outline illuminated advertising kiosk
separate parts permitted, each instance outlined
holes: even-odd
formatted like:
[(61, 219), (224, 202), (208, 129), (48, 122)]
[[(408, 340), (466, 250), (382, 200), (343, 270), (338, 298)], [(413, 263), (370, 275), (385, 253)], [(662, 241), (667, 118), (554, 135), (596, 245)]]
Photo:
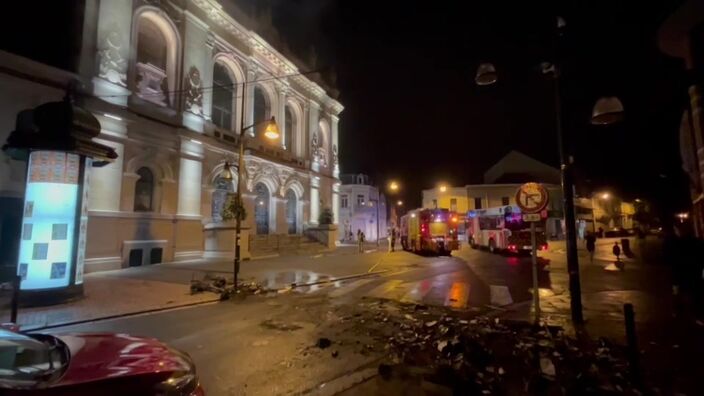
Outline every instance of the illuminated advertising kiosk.
[(73, 104), (68, 94), (64, 101), (47, 103), (18, 114), (16, 130), (12, 132), (3, 149), (14, 159), (27, 161), (27, 176), (17, 269), (17, 273), (20, 277), (21, 303), (27, 305), (48, 305), (83, 296), (83, 279), (88, 215), (87, 210), (91, 168), (95, 166), (103, 166), (118, 157), (111, 147), (92, 142), (92, 138), (100, 134), (100, 123), (91, 113)]

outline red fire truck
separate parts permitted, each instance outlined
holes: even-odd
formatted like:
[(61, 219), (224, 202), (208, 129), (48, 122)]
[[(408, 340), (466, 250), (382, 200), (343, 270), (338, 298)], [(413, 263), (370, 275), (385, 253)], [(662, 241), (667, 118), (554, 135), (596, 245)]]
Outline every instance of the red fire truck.
[(442, 255), (450, 255), (452, 250), (459, 250), (458, 233), (458, 226), (459, 220), (457, 214), (453, 213), (446, 209), (415, 209), (400, 218), (400, 237), (402, 246), (405, 250), (409, 250), (417, 253), (426, 252), (430, 252)]

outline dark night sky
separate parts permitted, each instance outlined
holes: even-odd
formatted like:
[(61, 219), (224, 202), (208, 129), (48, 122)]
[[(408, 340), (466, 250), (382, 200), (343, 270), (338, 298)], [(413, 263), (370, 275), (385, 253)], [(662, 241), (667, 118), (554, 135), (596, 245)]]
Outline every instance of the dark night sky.
[[(676, 208), (687, 203), (686, 181), (680, 169), (678, 134), (681, 109), (687, 99), (679, 61), (661, 55), (656, 45), (656, 31), (661, 22), (675, 9), (679, 1), (640, 3), (637, 10), (627, 0), (562, 1), (557, 10), (546, 2), (482, 1), (410, 2), (404, 1), (338, 1), (272, 0), (274, 23), (299, 53), (312, 43), (319, 47), (318, 65), (331, 65), (336, 69), (341, 102), (346, 106), (341, 123), (341, 162), (343, 172), (365, 172), (381, 181), (397, 177), (405, 186), (405, 200), (419, 204), (421, 188), (428, 188), (440, 181), (456, 184), (480, 182), (484, 171), (513, 148), (555, 166), (558, 161), (551, 82), (536, 69), (541, 61), (554, 59), (553, 25), (557, 12), (567, 21), (567, 40), (562, 53), (565, 64), (565, 131), (570, 137), (581, 183), (594, 188), (608, 188), (631, 198), (645, 197)], [(619, 95), (626, 109), (626, 122), (610, 127), (595, 127), (588, 124), (592, 103), (602, 95)], [(491, 60), (498, 68), (500, 84), (480, 88), (472, 83), (478, 63)]]
[[(404, 200), (418, 205), (421, 188), (432, 187), (439, 181), (455, 184), (480, 182), (484, 171), (512, 148), (556, 166), (557, 159), (551, 83), (536, 69), (541, 60), (553, 59), (552, 24), (557, 12), (567, 20), (567, 45), (564, 51), (566, 132), (572, 139), (573, 153), (580, 171), (579, 181), (634, 197), (645, 197), (675, 207), (687, 204), (686, 180), (680, 170), (678, 132), (681, 109), (687, 99), (680, 62), (660, 54), (655, 42), (657, 26), (681, 1), (640, 2), (636, 10), (628, 0), (571, 0), (556, 2), (558, 9), (545, 2), (473, 1), (416, 2), (396, 0), (231, 0), (272, 20), (280, 38), (301, 58), (309, 57), (313, 47), (318, 60), (310, 68), (327, 68), (336, 71), (340, 100), (345, 106), (340, 127), (342, 172), (349, 173), (366, 172), (379, 181), (395, 178), (404, 184)], [(26, 53), (42, 60), (67, 68), (73, 46), (62, 39), (72, 28), (54, 18), (69, 19), (69, 5), (79, 0), (40, 2), (46, 11), (35, 17), (31, 25), (2, 24), (0, 48)], [(602, 129), (588, 124), (592, 103), (601, 95), (619, 95), (626, 109), (626, 122)], [(472, 81), (479, 62), (492, 61), (500, 73), (498, 85), (478, 88)], [(16, 2), (4, 12), (5, 19), (25, 14), (32, 1)]]

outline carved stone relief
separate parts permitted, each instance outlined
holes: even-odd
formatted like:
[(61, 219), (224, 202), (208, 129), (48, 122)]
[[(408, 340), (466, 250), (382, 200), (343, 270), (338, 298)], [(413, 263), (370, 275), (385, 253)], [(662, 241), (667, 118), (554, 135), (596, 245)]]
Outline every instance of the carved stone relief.
[(120, 35), (117, 31), (116, 26), (112, 26), (109, 30), (100, 46), (99, 53), (99, 77), (103, 78), (115, 84), (126, 86), (126, 77), (127, 63), (122, 53), (124, 43)]
[(203, 110), (203, 88), (199, 70), (194, 66), (192, 66), (189, 71), (186, 77), (185, 88), (185, 92), (186, 110), (197, 115), (201, 115)]

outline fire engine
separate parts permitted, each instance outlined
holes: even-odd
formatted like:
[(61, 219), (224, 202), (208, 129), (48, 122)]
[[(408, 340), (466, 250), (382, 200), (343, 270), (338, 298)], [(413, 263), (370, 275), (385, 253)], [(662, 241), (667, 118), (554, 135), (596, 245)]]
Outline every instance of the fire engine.
[(418, 253), (425, 252), (429, 252), (442, 255), (450, 255), (452, 250), (459, 250), (458, 233), (458, 224), (460, 220), (456, 214), (446, 209), (415, 209), (400, 218), (400, 233), (401, 243), (404, 250), (409, 250)]
[[(467, 237), (471, 248), (487, 248), (491, 253), (500, 252), (519, 253), (532, 251), (530, 229), (530, 223), (524, 222), (520, 209), (516, 206), (503, 206), (499, 207), (474, 210), (467, 212)], [(536, 243), (539, 250), (547, 250), (545, 231), (545, 219), (548, 215), (544, 212), (541, 216), (542, 220), (536, 224)]]

